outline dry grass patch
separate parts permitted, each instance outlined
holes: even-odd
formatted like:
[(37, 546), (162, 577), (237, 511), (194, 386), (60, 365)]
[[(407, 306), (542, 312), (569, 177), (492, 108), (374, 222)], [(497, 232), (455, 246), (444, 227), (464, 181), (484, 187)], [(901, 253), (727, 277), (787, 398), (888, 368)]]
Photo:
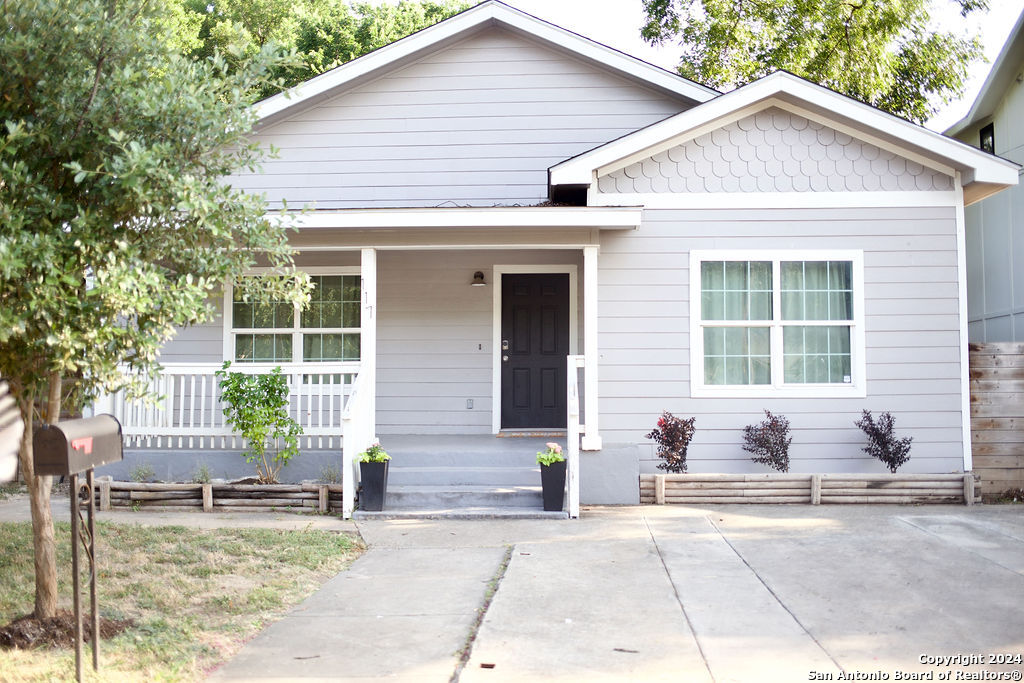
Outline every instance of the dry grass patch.
[[(98, 523), (99, 604), (102, 616), (134, 620), (135, 626), (116, 638), (101, 643), (101, 673), (97, 679), (87, 666), (87, 678), (94, 680), (195, 680), (238, 651), (248, 638), (314, 591), (325, 580), (344, 568), (364, 550), (360, 542), (349, 535), (315, 530), (285, 531), (262, 529), (203, 530), (180, 527), (153, 527)], [(28, 523), (0, 524), (0, 626), (32, 611), (34, 585), (31, 531)], [(75, 674), (73, 650), (0, 650), (0, 681), (67, 679)], [(69, 524), (57, 524), (59, 581), (62, 607), (71, 608), (70, 543)]]

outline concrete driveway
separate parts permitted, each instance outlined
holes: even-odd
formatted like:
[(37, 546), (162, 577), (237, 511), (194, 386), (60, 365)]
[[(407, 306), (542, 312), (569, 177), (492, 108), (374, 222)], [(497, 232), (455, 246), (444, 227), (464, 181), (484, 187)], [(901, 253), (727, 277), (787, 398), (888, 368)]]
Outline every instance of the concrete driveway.
[(221, 680), (594, 681), (1018, 680), (1024, 667), (1024, 506), (755, 506), (667, 507), (587, 508), (579, 521), (509, 520), (475, 521), (411, 520), (361, 522), (358, 526), (370, 551), (285, 618), (271, 626), (212, 677)]

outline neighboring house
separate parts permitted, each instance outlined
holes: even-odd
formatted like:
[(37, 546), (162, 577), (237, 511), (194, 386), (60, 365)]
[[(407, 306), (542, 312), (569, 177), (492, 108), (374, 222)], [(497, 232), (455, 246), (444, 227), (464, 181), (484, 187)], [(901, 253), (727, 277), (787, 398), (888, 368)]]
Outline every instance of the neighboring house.
[[(1018, 186), (966, 208), (969, 337), (972, 342), (1024, 342), (1024, 187)], [(1024, 12), (1013, 28), (968, 114), (944, 133), (1004, 158), (1024, 164)]]
[[(235, 185), (265, 194), (270, 208), (313, 206), (298, 218), (298, 261), (318, 285), (309, 311), (245, 304), (227, 291), (215, 322), (183, 331), (163, 352), (173, 390), (162, 417), (135, 413), (126, 435), (176, 435), (175, 445), (224, 431), (210, 425), (212, 371), (223, 362), (287, 365), (316, 446), (337, 448), (340, 402), (349, 401), (348, 424), (361, 419), (360, 445), (370, 436), (451, 434), (556, 433), (566, 428), (579, 364), (583, 433), (580, 465), (582, 502), (637, 502), (637, 474), (657, 465), (649, 432), (663, 410), (697, 419), (689, 460), (693, 472), (763, 472), (740, 447), (742, 427), (762, 420), (764, 408), (791, 419), (793, 472), (882, 472), (885, 468), (862, 453), (863, 435), (854, 425), (863, 409), (893, 412), (899, 433), (915, 437), (907, 472), (958, 472), (971, 469), (968, 417), (964, 209), (1018, 181), (1016, 165), (782, 72), (726, 94), (718, 93), (491, 0), (261, 103), (255, 139), (280, 151), (259, 173), (231, 178)], [(360, 409), (354, 410), (350, 380), (356, 375)]]

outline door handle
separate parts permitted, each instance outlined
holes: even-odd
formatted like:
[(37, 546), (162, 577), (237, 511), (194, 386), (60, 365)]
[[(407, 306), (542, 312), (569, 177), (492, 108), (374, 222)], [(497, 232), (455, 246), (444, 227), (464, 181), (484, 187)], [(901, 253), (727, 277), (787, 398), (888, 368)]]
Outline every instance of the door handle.
[(509, 356), (507, 355), (503, 355), (502, 357), (502, 361), (504, 362), (508, 362), (509, 358)]

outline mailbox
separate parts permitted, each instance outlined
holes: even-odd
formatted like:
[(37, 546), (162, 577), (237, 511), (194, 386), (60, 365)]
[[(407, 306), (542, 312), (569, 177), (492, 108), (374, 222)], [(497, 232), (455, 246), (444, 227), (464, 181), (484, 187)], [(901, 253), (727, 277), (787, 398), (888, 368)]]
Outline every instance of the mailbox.
[(123, 445), (121, 427), (117, 419), (110, 415), (99, 415), (94, 417), (62, 421), (55, 425), (45, 425), (34, 434), (33, 442), (35, 473), (41, 475), (68, 475), (80, 473), (96, 467), (123, 459)]

